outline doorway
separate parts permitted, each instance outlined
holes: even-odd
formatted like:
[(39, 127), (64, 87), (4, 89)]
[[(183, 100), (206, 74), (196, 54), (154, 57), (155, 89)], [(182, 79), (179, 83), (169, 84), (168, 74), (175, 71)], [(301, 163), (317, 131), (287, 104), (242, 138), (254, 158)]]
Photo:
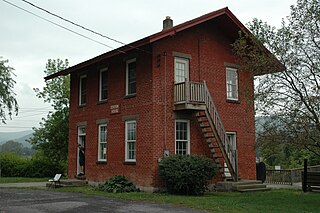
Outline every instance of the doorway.
[[(77, 173), (78, 175), (81, 171), (79, 161), (79, 151), (80, 153), (79, 145), (84, 148), (85, 151), (86, 134), (86, 127), (84, 126), (79, 126), (78, 129), (78, 137), (77, 154)], [(83, 173), (85, 173), (85, 167), (84, 165), (83, 171), (84, 169)], [(83, 164), (85, 165), (85, 163)]]

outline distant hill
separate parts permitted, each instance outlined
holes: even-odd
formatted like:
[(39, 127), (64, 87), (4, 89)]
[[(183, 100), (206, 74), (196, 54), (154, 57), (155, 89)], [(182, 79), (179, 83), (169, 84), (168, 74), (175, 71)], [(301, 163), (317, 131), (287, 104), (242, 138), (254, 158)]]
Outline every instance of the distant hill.
[(24, 146), (27, 147), (31, 147), (31, 145), (27, 142), (25, 141), (28, 139), (32, 136), (33, 132), (32, 130), (26, 130), (28, 131), (14, 132), (0, 132), (0, 145), (7, 142), (7, 141), (12, 140), (20, 143)]

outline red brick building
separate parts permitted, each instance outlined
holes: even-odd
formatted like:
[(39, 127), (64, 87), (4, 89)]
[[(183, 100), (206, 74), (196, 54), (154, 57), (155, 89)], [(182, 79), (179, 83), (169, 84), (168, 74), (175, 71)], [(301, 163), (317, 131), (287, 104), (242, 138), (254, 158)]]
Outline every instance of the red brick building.
[(227, 7), (173, 27), (169, 16), (163, 23), (164, 29), (160, 32), (93, 58), (50, 76), (46, 76), (46, 80), (67, 74), (71, 74), (71, 91), (70, 106), (68, 176), (72, 178), (79, 173), (78, 152), (77, 144), (82, 144), (85, 149), (85, 174), (87, 179), (93, 181), (103, 181), (115, 175), (125, 175), (138, 186), (157, 187), (160, 182), (158, 174), (158, 163), (165, 155), (182, 154), (197, 154), (212, 157), (222, 169), (215, 179), (221, 179), (228, 175), (232, 178), (255, 179), (255, 135), (253, 95), (253, 74), (241, 69), (237, 64), (230, 45), (237, 39), (239, 30), (247, 30)]

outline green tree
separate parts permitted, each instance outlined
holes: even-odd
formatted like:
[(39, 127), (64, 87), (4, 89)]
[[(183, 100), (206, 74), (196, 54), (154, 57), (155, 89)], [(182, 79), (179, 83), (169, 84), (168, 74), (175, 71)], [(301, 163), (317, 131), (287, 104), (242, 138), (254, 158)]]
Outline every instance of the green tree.
[[(294, 145), (299, 149), (303, 149), (320, 157), (320, 5), (318, 0), (297, 0), (297, 4), (291, 7), (291, 13), (283, 22), (279, 29), (272, 27), (265, 22), (255, 19), (250, 23), (248, 27), (254, 36), (250, 34), (242, 34), (240, 39), (233, 44), (235, 52), (238, 56), (240, 64), (246, 69), (252, 70), (255, 74), (260, 75), (256, 80), (257, 84), (255, 97), (257, 114), (273, 120), (273, 122), (266, 123), (266, 131), (273, 129), (278, 131), (271, 131), (267, 134), (275, 133), (272, 137), (279, 143), (285, 142)], [(266, 46), (278, 59), (283, 66), (276, 62), (269, 52), (263, 49), (262, 45)], [(279, 130), (281, 130), (281, 137), (279, 137)], [(273, 72), (272, 74), (263, 74)]]
[(8, 60), (2, 60), (2, 57), (0, 57), (0, 121), (4, 124), (7, 119), (7, 113), (11, 119), (12, 112), (13, 113), (18, 113), (18, 106), (17, 102), (15, 98), (16, 95), (13, 90), (15, 82), (15, 81), (12, 77), (13, 74), (14, 76), (13, 70), (15, 69), (5, 64), (8, 63)]
[[(44, 153), (44, 155), (53, 161), (57, 162), (62, 161), (66, 161), (68, 153), (68, 131), (69, 107), (70, 85), (70, 81), (69, 76), (61, 76), (63, 77), (58, 77), (46, 82), (46, 84), (41, 91), (39, 88), (34, 89), (36, 92), (38, 97), (44, 99), (45, 102), (51, 103), (54, 108), (54, 112), (49, 112), (47, 118), (43, 118), (39, 128), (34, 128), (35, 132), (29, 142), (34, 145)], [(62, 70), (66, 69), (69, 65), (68, 60), (63, 61), (59, 59), (55, 60), (49, 59), (46, 65), (46, 70), (44, 71), (46, 75), (49, 75)]]
[(2, 145), (1, 146), (1, 152), (9, 152), (18, 154), (16, 155), (21, 155), (23, 147), (21, 143), (11, 140), (9, 141), (8, 141)]

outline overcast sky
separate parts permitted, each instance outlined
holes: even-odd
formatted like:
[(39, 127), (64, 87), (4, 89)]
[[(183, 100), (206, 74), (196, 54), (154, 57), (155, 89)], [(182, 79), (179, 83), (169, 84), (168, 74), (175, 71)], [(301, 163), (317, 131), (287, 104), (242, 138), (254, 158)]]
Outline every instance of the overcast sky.
[[(46, 116), (51, 107), (35, 96), (33, 88), (42, 88), (44, 84), (44, 73), (45, 65), (48, 59), (68, 59), (71, 66), (111, 50), (107, 47), (84, 38), (52, 24), (13, 6), (4, 1), (7, 1), (37, 15), (103, 43), (114, 48), (119, 47), (119, 44), (98, 36), (89, 33), (50, 15), (27, 4), (20, 0), (0, 0), (0, 56), (9, 60), (8, 65), (14, 68), (16, 84), (15, 89), (20, 110), (18, 117), (13, 117), (13, 121), (8, 121), (6, 125), (0, 124), (0, 132), (19, 131), (30, 130), (32, 126), (39, 127), (39, 121)], [(167, 15), (171, 17), (176, 25), (227, 6), (244, 25), (254, 18), (261, 19), (274, 26), (280, 26), (281, 20), (290, 14), (290, 5), (295, 4), (296, 0), (163, 0), (159, 1), (143, 0), (79, 0), (75, 1), (67, 0), (28, 0), (38, 6), (79, 24), (125, 43), (129, 43), (162, 30), (162, 21)]]

